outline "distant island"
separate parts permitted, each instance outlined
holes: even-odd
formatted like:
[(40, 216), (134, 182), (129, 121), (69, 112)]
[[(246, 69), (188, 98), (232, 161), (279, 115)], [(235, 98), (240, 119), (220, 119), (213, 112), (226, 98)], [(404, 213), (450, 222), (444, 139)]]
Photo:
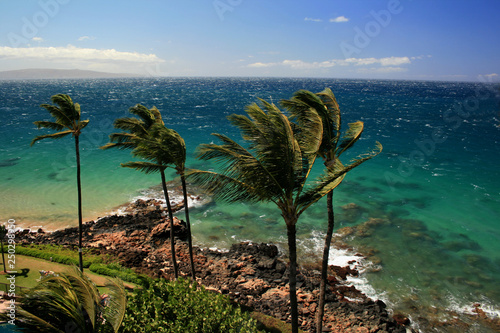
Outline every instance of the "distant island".
[(140, 76), (136, 74), (126, 74), (110, 73), (95, 71), (72, 69), (23, 69), (21, 70), (0, 71), (0, 80), (30, 79), (69, 79), (102, 78), (134, 77)]

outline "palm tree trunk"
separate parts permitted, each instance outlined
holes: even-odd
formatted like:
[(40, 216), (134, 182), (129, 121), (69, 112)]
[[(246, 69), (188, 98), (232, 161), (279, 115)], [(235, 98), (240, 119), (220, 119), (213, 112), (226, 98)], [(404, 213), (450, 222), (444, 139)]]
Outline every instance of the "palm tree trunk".
[(4, 273), (7, 273), (6, 268), (4, 252), (3, 241), (4, 236), (3, 234), (1, 238), (0, 238), (2, 253), (3, 265), (3, 269)]
[(82, 202), (81, 183), (81, 179), (80, 172), (81, 174), (80, 165), (79, 142), (79, 137), (77, 134), (75, 137), (76, 163), (77, 165), (77, 180), (78, 202), (79, 233), (78, 240), (79, 264), (80, 271), (83, 273), (83, 264), (82, 243), (82, 219), (83, 221), (82, 214)]
[(191, 227), (190, 221), (188, 204), (187, 189), (185, 177), (184, 173), (181, 173), (181, 180), (183, 192), (184, 200), (184, 205), (186, 222), (188, 234), (188, 242), (190, 261), (191, 266), (191, 270), (193, 281), (195, 281), (195, 270), (193, 252), (192, 240)]
[(292, 321), (292, 333), (298, 333), (298, 307), (296, 289), (297, 260), (296, 245), (296, 226), (294, 222), (290, 223), (292, 221), (285, 221), (287, 225), (287, 232), (289, 252), (290, 262), (289, 282), (290, 290), (290, 301)]
[(328, 274), (328, 268), (329, 254), (333, 232), (334, 226), (333, 196), (333, 190), (327, 194), (327, 200), (328, 222), (327, 233), (325, 238), (325, 242), (322, 263), (321, 278), (318, 309), (317, 315), (316, 332), (321, 333), (322, 331), (323, 320), (325, 301), (327, 280)]
[(161, 174), (162, 184), (164, 194), (167, 206), (170, 222), (170, 236), (171, 250), (172, 262), (174, 271), (174, 275), (175, 279), (178, 279), (178, 270), (176, 258), (175, 242), (174, 237), (174, 223), (172, 210), (167, 189), (165, 175), (164, 170), (161, 170)]

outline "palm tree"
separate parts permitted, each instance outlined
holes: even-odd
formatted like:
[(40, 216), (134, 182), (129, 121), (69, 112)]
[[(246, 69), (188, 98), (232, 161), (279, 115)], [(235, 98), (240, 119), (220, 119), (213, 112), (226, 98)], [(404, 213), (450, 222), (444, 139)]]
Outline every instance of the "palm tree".
[[(156, 124), (156, 128), (164, 127), (164, 123), (161, 117), (159, 110), (155, 107), (149, 109), (139, 104), (129, 109), (130, 113), (139, 117), (120, 118), (115, 120), (114, 127), (126, 132), (113, 133), (109, 136), (111, 142), (101, 147), (103, 150), (112, 148), (125, 149), (132, 149), (138, 157), (140, 152), (150, 154), (147, 148), (138, 149), (139, 143), (143, 142), (155, 142), (151, 130)], [(175, 279), (178, 279), (178, 270), (175, 247), (173, 221), (173, 213), (166, 184), (165, 169), (174, 162), (170, 160), (158, 160), (154, 158), (156, 163), (146, 162), (131, 162), (123, 164), (121, 166), (138, 169), (147, 173), (154, 172), (160, 172), (162, 182), (162, 186), (165, 198), (170, 221), (171, 221), (170, 238), (172, 261)], [(153, 168), (154, 164), (158, 168)], [(159, 158), (166, 157), (161, 155)]]
[[(311, 91), (301, 90), (295, 93), (292, 99), (288, 100), (284, 100), (280, 103), (291, 112), (292, 118), (300, 119), (309, 117), (311, 112), (315, 113), (321, 118), (323, 126), (323, 137), (318, 153), (323, 159), (326, 167), (341, 166), (340, 155), (353, 146), (360, 137), (364, 128), (363, 122), (359, 121), (348, 124), (348, 130), (341, 137), (341, 115), (339, 106), (331, 89), (327, 88), (321, 92), (314, 95)], [(316, 328), (318, 333), (322, 333), (322, 327), (328, 271), (328, 265), (330, 249), (334, 226), (333, 195), (333, 187), (327, 195), (328, 225), (323, 253), (322, 266), (322, 270)], [(377, 141), (377, 148), (370, 154), (361, 156), (351, 162), (354, 167), (375, 156), (382, 150), (382, 146)], [(343, 180), (344, 174), (340, 180), (337, 185)]]
[(321, 118), (313, 111), (298, 120), (298, 125), (293, 123), (273, 104), (261, 100), (264, 110), (256, 104), (249, 105), (246, 110), (248, 117), (241, 115), (232, 115), (228, 117), (229, 121), (241, 131), (243, 139), (247, 142), (247, 149), (223, 134), (212, 134), (222, 141), (222, 145), (214, 144), (204, 144), (199, 147), (198, 159), (207, 160), (213, 159), (220, 163), (222, 168), (221, 172), (194, 170), (190, 171), (189, 176), (194, 182), (207, 190), (216, 200), (220, 199), (231, 203), (243, 201), (258, 202), (273, 202), (280, 210), (286, 225), (290, 262), (289, 280), (292, 321), (292, 332), (298, 332), (298, 315), (296, 289), (297, 257), (296, 250), (296, 224), (301, 214), (337, 185), (351, 166), (333, 165), (319, 178), (311, 184), (307, 182), (321, 144), (323, 128)]
[[(52, 333), (75, 332), (90, 333), (106, 331), (112, 328), (112, 332), (118, 332), (125, 313), (126, 303), (126, 293), (121, 281), (108, 280), (106, 286), (109, 291), (110, 298), (106, 299), (101, 296), (97, 288), (90, 279), (76, 268), (73, 272), (44, 277), (36, 286), (23, 295), (16, 308), (15, 325), (24, 332), (42, 332)], [(6, 312), (0, 315), (0, 320), (10, 320)], [(103, 301), (109, 300), (109, 304), (105, 305)]]
[(3, 240), (5, 237), (7, 233), (7, 229), (6, 229), (5, 225), (0, 225), (0, 242), (2, 251), (3, 269), (4, 273), (7, 273), (6, 269), (5, 258), (5, 251), (3, 245)]
[(195, 270), (193, 253), (191, 229), (189, 214), (188, 200), (186, 180), (186, 169), (185, 165), (186, 159), (186, 147), (185, 142), (178, 132), (160, 125), (152, 125), (150, 136), (140, 140), (140, 148), (135, 151), (136, 155), (152, 160), (158, 160), (157, 156), (160, 154), (161, 158), (165, 164), (172, 164), (180, 177), (183, 191), (183, 195), (186, 223), (188, 234), (188, 243), (192, 278), (195, 280)]
[(176, 171), (180, 177), (182, 186), (185, 216), (188, 235), (188, 244), (192, 279), (194, 282), (196, 278), (194, 261), (192, 239), (189, 211), (186, 177), (186, 169), (185, 165), (186, 161), (186, 147), (184, 139), (174, 130), (170, 129), (166, 129), (163, 139), (162, 144), (156, 146), (157, 149), (164, 150), (164, 154), (170, 154)]
[(65, 94), (58, 94), (51, 97), (52, 102), (57, 105), (43, 104), (40, 106), (44, 108), (51, 114), (55, 121), (35, 121), (34, 124), (39, 128), (45, 128), (57, 131), (56, 133), (37, 136), (31, 141), (31, 147), (38, 141), (44, 139), (59, 139), (71, 134), (75, 140), (75, 146), (77, 170), (78, 211), (79, 223), (79, 241), (78, 245), (79, 257), (79, 268), (83, 273), (82, 240), (82, 200), (81, 189), (80, 168), (79, 139), (82, 129), (88, 125), (89, 120), (81, 120), (81, 112), (79, 103), (73, 103), (71, 97)]

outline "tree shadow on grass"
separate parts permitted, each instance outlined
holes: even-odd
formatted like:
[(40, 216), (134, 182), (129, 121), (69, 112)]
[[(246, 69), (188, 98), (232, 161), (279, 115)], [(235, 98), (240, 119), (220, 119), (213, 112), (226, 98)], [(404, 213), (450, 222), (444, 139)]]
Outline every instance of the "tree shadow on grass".
[(30, 273), (30, 269), (28, 268), (22, 268), (20, 272), (18, 271), (14, 273), (11, 273), (11, 275), (14, 275), (16, 277), (23, 277), (27, 278), (28, 276), (29, 271)]

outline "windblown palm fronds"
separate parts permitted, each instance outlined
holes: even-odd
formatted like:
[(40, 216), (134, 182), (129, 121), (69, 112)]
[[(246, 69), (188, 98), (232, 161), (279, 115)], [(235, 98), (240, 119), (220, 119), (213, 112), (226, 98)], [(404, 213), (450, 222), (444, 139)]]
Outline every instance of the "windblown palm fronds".
[(296, 270), (297, 266), (296, 249), (296, 224), (301, 214), (309, 207), (336, 186), (348, 169), (337, 166), (327, 168), (324, 176), (317, 182), (307, 182), (322, 143), (324, 128), (321, 117), (315, 112), (302, 113), (295, 124), (275, 105), (260, 99), (262, 105), (252, 104), (246, 108), (247, 115), (232, 115), (228, 117), (229, 121), (239, 129), (245, 142), (244, 146), (222, 134), (213, 134), (220, 140), (221, 144), (202, 144), (198, 149), (198, 158), (204, 160), (213, 160), (217, 162), (219, 171), (190, 170), (189, 179), (212, 194), (215, 200), (223, 200), (229, 202), (248, 201), (261, 202), (273, 202), (280, 210), (287, 227), (288, 244), (290, 257), (290, 294), (293, 332), (298, 332), (298, 319), (296, 289)]
[[(24, 332), (41, 332), (54, 333), (77, 332), (88, 333), (101, 332), (105, 325), (111, 326), (114, 333), (118, 331), (124, 316), (126, 304), (125, 291), (120, 281), (108, 280), (110, 303), (105, 307), (102, 298), (93, 282), (79, 270), (75, 269), (71, 273), (67, 273), (44, 277), (39, 284), (24, 294), (16, 308), (15, 325)], [(1, 314), (0, 319), (9, 320), (8, 314)]]
[[(114, 133), (109, 136), (111, 142), (100, 148), (105, 149), (113, 148), (124, 149), (132, 149), (133, 156), (146, 160), (122, 163), (122, 167), (132, 168), (147, 173), (154, 173), (159, 172), (162, 180), (162, 184), (170, 220), (173, 225), (173, 215), (166, 184), (165, 171), (167, 167), (171, 167), (175, 169), (180, 176), (183, 188), (185, 213), (188, 232), (188, 238), (192, 273), (192, 277), (195, 278), (195, 272), (193, 255), (188, 203), (185, 175), (186, 147), (183, 138), (175, 131), (165, 127), (160, 111), (155, 107), (149, 109), (139, 104), (134, 107), (129, 109), (132, 114), (139, 117), (120, 118), (114, 121), (115, 128), (125, 131), (118, 133)], [(171, 237), (172, 259), (175, 277), (178, 277), (173, 228), (172, 224), (170, 235)]]
[(292, 116), (302, 127), (306, 126), (311, 113), (317, 114), (321, 118), (323, 127), (322, 139), (318, 154), (323, 158), (327, 173), (321, 176), (318, 184), (320, 191), (316, 188), (309, 190), (309, 195), (313, 197), (327, 193), (328, 226), (325, 241), (322, 264), (322, 278), (320, 287), (319, 304), (317, 314), (316, 328), (318, 333), (322, 332), (322, 325), (327, 278), (329, 255), (334, 226), (333, 197), (333, 190), (342, 182), (346, 173), (380, 153), (383, 146), (377, 142), (374, 149), (357, 157), (345, 165), (340, 160), (340, 156), (357, 142), (363, 132), (364, 124), (360, 121), (349, 123), (347, 131), (342, 135), (341, 128), (341, 114), (339, 105), (331, 89), (327, 88), (317, 94), (304, 90), (297, 91), (290, 100), (284, 100), (280, 103), (288, 109)]

